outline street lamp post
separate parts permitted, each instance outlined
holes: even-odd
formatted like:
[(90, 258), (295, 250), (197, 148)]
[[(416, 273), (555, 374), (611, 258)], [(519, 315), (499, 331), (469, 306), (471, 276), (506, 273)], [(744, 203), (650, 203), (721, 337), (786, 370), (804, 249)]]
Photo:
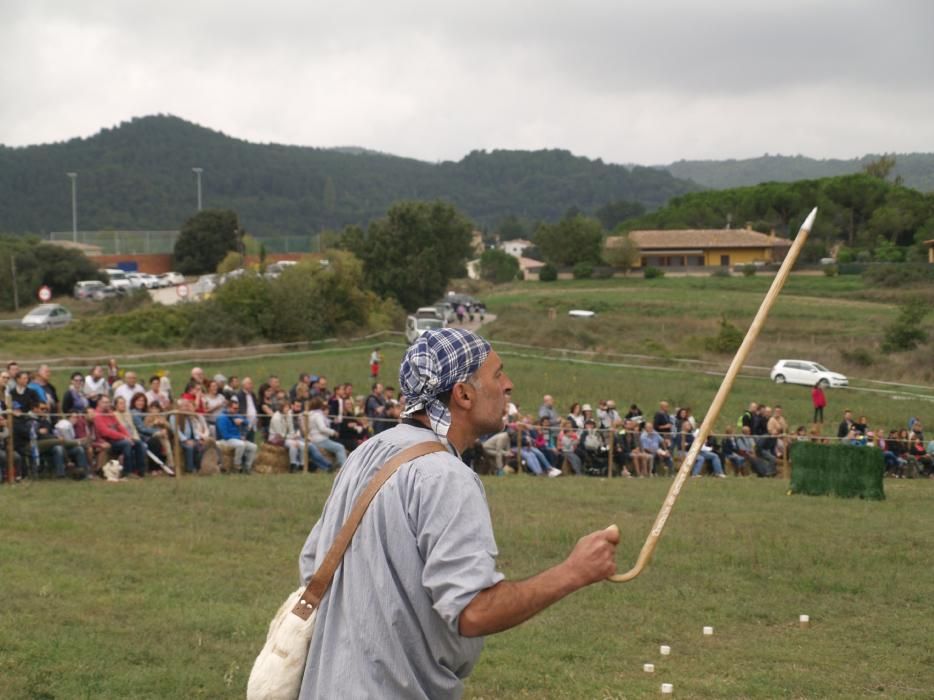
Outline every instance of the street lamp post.
[(76, 186), (77, 172), (68, 172), (67, 175), (71, 181), (72, 214), (73, 243), (77, 243), (77, 219), (76, 196)]
[(204, 168), (197, 167), (193, 167), (192, 170), (196, 175), (197, 179), (197, 210), (200, 212), (202, 209), (202, 185), (201, 176)]

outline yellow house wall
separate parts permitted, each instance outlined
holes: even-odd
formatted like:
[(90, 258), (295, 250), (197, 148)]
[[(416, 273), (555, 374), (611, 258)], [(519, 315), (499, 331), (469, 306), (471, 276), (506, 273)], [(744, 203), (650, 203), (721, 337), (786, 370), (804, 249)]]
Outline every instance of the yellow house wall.
[(772, 258), (772, 248), (737, 248), (735, 249), (723, 248), (705, 250), (705, 264), (708, 266), (719, 266), (721, 257), (728, 254), (730, 266), (747, 264), (759, 261), (764, 261), (769, 262)]

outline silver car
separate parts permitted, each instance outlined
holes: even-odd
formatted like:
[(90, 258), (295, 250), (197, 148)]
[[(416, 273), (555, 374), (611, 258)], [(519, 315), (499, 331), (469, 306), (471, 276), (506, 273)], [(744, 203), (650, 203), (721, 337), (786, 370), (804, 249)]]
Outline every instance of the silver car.
[(26, 328), (48, 328), (66, 325), (72, 321), (72, 314), (64, 307), (57, 304), (42, 304), (29, 312), (21, 321), (22, 326)]

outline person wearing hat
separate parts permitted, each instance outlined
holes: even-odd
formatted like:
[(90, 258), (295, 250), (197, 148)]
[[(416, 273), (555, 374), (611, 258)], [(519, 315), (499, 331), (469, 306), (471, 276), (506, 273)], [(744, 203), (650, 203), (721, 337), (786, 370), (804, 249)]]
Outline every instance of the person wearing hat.
[(299, 558), (301, 578), (306, 583), (320, 564), (360, 494), (379, 469), (397, 452), (425, 441), (439, 441), (447, 448), (404, 464), (374, 497), (319, 607), (299, 696), (304, 700), (344, 697), (458, 699), (483, 647), (483, 636), (512, 628), (576, 590), (614, 574), (619, 530), (613, 527), (583, 536), (565, 561), (527, 580), (510, 582), (496, 568), (497, 549), (481, 479), (458, 456), (482, 435), (502, 431), (506, 406), (513, 387), (500, 358), (485, 339), (458, 327), (425, 332), (407, 351), (400, 370), (400, 388), (406, 404), (401, 423), (372, 437), (351, 453), (337, 477), (320, 518), (309, 535)]
[(612, 429), (616, 422), (621, 421), (621, 417), (619, 413), (616, 409), (616, 404), (614, 400), (601, 401), (597, 414), (598, 424), (600, 428), (605, 430)]
[(246, 431), (246, 418), (240, 414), (239, 400), (235, 394), (228, 401), (226, 407), (216, 418), (215, 426), (218, 447), (231, 447), (234, 451), (233, 466), (244, 473), (250, 473), (257, 454), (257, 447), (255, 443), (245, 440), (243, 436)]

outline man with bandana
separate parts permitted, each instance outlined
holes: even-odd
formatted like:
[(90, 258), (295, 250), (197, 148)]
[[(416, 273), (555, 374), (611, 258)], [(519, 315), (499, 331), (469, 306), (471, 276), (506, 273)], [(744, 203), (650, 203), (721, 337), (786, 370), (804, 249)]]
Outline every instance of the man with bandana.
[(300, 694), (302, 700), (342, 698), (459, 698), (482, 649), (484, 635), (511, 629), (576, 590), (615, 573), (614, 552), (620, 536), (615, 526), (583, 536), (565, 561), (527, 580), (512, 582), (496, 569), (497, 550), (482, 482), (457, 456), (480, 436), (502, 430), (507, 404), (513, 387), (497, 354), (483, 338), (460, 328), (447, 328), (424, 333), (407, 351), (400, 370), (400, 388), (406, 404), (402, 423), (371, 438), (351, 453), (337, 477), (321, 517), (307, 539), (299, 560), (302, 582), (306, 583), (322, 562), (336, 534), (369, 481), (390, 458), (403, 449), (427, 441), (442, 441), (448, 452), (434, 452), (403, 465), (374, 498), (319, 607)]

